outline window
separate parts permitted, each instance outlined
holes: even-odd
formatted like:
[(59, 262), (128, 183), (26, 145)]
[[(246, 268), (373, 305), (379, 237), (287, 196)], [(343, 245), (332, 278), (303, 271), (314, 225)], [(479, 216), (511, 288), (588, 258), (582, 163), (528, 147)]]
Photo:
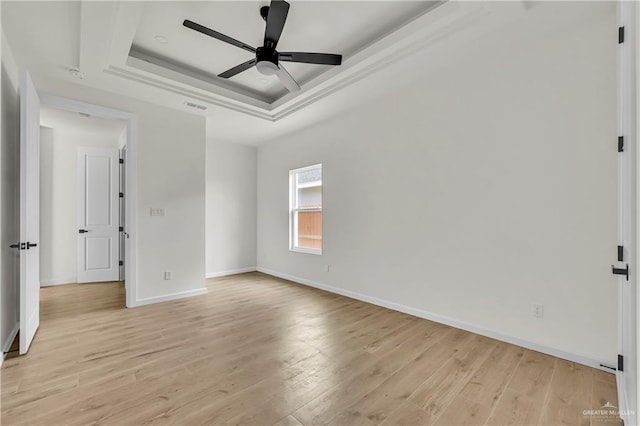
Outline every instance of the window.
[(322, 165), (320, 164), (290, 171), (290, 250), (307, 253), (322, 254)]

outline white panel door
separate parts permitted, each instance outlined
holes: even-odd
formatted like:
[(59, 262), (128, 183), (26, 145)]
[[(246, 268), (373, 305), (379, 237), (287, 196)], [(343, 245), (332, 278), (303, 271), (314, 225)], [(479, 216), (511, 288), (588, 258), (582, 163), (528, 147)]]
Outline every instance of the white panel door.
[(40, 99), (28, 73), (24, 73), (20, 85), (20, 100), (21, 104), (20, 129), (20, 334), (19, 351), (21, 355), (27, 352), (39, 325), (39, 293), (40, 289), (39, 266), (39, 155), (40, 131)]
[(118, 281), (119, 274), (119, 153), (117, 148), (79, 148), (78, 155), (78, 283), (108, 281)]

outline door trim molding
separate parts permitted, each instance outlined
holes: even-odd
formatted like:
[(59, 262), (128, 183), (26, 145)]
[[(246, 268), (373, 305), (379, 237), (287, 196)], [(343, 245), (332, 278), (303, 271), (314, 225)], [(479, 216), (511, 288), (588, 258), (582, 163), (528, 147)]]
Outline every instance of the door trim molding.
[(130, 308), (140, 305), (136, 301), (138, 276), (137, 269), (137, 205), (138, 201), (137, 190), (138, 118), (136, 114), (129, 112), (80, 101), (41, 92), (40, 97), (42, 105), (73, 112), (79, 112), (109, 119), (118, 119), (127, 121), (127, 160), (125, 164), (126, 170), (125, 213), (127, 220), (127, 232), (129, 236), (128, 250), (125, 250), (125, 274), (126, 306)]

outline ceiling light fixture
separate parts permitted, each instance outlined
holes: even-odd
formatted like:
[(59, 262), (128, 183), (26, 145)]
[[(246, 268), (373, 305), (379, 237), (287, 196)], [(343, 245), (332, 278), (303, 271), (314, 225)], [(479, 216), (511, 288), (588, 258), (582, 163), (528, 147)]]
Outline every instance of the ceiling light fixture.
[(262, 47), (256, 48), (256, 68), (262, 75), (271, 76), (275, 75), (279, 71), (278, 60), (278, 53), (274, 49)]
[(165, 44), (169, 43), (168, 42), (168, 39), (165, 37), (161, 35), (156, 35), (155, 34), (154, 39), (160, 43)]
[(274, 63), (266, 60), (264, 61), (257, 62), (256, 67), (259, 72), (263, 75), (268, 76), (274, 76), (279, 69), (279, 67)]

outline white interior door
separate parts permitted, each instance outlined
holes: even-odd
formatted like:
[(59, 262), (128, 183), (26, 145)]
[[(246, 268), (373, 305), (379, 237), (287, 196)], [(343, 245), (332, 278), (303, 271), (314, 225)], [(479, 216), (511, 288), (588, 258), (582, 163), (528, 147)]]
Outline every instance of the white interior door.
[(637, 53), (636, 36), (636, 2), (619, 2), (619, 25), (624, 39), (619, 42), (618, 63), (618, 113), (619, 119), (618, 128), (621, 146), (619, 156), (619, 237), (620, 243), (617, 268), (619, 273), (627, 273), (618, 277), (619, 313), (619, 353), (617, 379), (620, 413), (626, 424), (637, 424), (637, 341), (636, 330), (637, 265), (636, 258), (637, 254), (636, 225), (637, 218), (636, 199), (636, 155), (637, 145), (636, 122), (636, 57)]
[(119, 153), (117, 148), (79, 148), (78, 155), (78, 283), (108, 281), (118, 281), (119, 274)]
[(21, 129), (20, 138), (20, 333), (19, 351), (22, 355), (27, 352), (39, 325), (39, 293), (40, 289), (39, 266), (39, 160), (40, 126), (40, 99), (28, 73), (23, 73), (20, 88), (21, 113), (20, 120)]

